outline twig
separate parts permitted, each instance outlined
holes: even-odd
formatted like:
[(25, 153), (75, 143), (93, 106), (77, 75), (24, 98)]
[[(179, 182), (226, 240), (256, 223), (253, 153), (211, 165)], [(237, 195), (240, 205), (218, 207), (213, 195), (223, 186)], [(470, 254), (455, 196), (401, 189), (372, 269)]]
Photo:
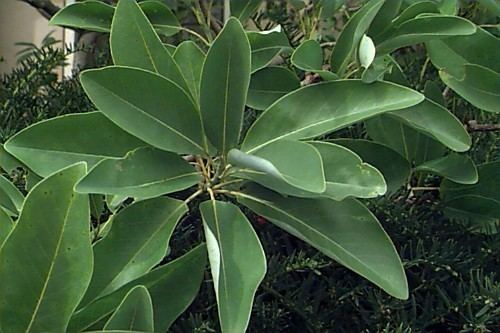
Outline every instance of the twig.
[(470, 120), (467, 125), (467, 130), (470, 132), (482, 132), (495, 131), (500, 130), (500, 125), (498, 124), (478, 124), (476, 120)]

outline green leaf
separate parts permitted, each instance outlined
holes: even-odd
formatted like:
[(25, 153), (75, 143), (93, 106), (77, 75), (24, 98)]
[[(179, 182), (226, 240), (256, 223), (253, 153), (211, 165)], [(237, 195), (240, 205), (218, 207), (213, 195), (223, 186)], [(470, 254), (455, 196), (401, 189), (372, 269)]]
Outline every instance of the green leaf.
[(152, 148), (141, 148), (128, 153), (123, 159), (106, 159), (98, 163), (77, 185), (76, 190), (81, 193), (90, 193), (109, 194), (146, 199), (186, 189), (196, 184), (200, 180), (199, 173), (187, 162), (177, 154), (163, 151)]
[[(424, 96), (413, 90), (387, 82), (378, 82), (368, 85), (359, 80), (339, 80), (307, 86), (288, 94), (269, 107), (252, 125), (247, 134), (242, 145), (242, 150), (248, 153), (256, 151), (264, 146), (281, 139), (302, 139), (311, 138), (328, 133), (365, 119), (388, 111), (397, 110), (417, 104), (423, 100)], [(307, 112), (304, 112), (304, 101), (307, 101)]]
[(123, 330), (147, 332), (154, 332), (153, 310), (153, 306), (151, 298), (147, 289), (143, 285), (139, 285), (132, 288), (127, 294), (116, 310), (104, 326), (104, 330)]
[(454, 77), (445, 69), (441, 70), (439, 74), (444, 83), (459, 95), (475, 106), (485, 111), (499, 113), (500, 111), (500, 74), (482, 66), (471, 64), (464, 64), (463, 76), (459, 77)]
[(447, 216), (455, 220), (467, 221), (471, 221), (476, 224), (490, 220), (494, 220), (498, 221), (500, 218), (500, 201), (479, 195), (473, 195), (469, 194), (456, 197), (446, 202), (444, 211)]
[(492, 199), (500, 202), (500, 193), (498, 189), (500, 185), (500, 173), (498, 172), (500, 165), (500, 161), (486, 163), (478, 166), (478, 182), (474, 184), (459, 184), (450, 180), (444, 180), (441, 185), (440, 190), (441, 197), (446, 201), (449, 201), (458, 197), (466, 195), (474, 195)]
[(428, 14), (432, 13), (439, 14), (440, 12), (438, 8), (436, 3), (432, 1), (419, 1), (410, 5), (402, 11), (400, 15), (393, 19), (391, 23), (385, 30), (382, 34), (375, 36), (375, 40), (377, 44), (385, 39), (392, 34), (402, 24), (416, 17), (421, 14)]
[(453, 154), (453, 153), (440, 158), (429, 161), (419, 165), (415, 168), (415, 172), (426, 172), (439, 175), (460, 184), (475, 184), (478, 180), (478, 175), (477, 170), (472, 160), (468, 156), (460, 154)]
[(500, 3), (497, 1), (499, 0), (478, 0), (481, 5), (487, 8), (490, 12), (498, 17), (500, 17)]
[(440, 105), (426, 98), (424, 102), (404, 109), (389, 113), (390, 116), (397, 118), (418, 131), (423, 133), (440, 142), (452, 150), (459, 152), (467, 151), (471, 145), (471, 138), (463, 125), (457, 117)]
[(5, 333), (30, 332), (65, 332), (69, 320), (89, 283), (92, 272), (92, 255), (89, 228), (89, 209), (87, 196), (73, 193), (74, 184), (85, 174), (85, 164), (81, 163), (57, 172), (41, 182), (29, 193), (16, 226), (0, 251), (0, 331)]
[(321, 157), (318, 151), (310, 145), (304, 142), (288, 140), (280, 140), (267, 145), (250, 155), (243, 152), (237, 149), (232, 149), (228, 155), (228, 161), (239, 168), (236, 174), (236, 176), (252, 180), (262, 185), (284, 194), (294, 195), (297, 190), (315, 193), (322, 193), (325, 189), (325, 180)]
[(454, 77), (463, 77), (464, 64), (476, 64), (490, 69), (500, 74), (500, 63), (497, 55), (500, 54), (500, 40), (496, 37), (478, 26), (476, 31), (473, 35), (452, 37), (441, 40), (435, 40), (427, 42), (426, 46), (433, 65), (440, 69), (444, 69)]
[(179, 68), (168, 51), (165, 48), (162, 42), (149, 21), (135, 0), (122, 0), (118, 2), (112, 25), (110, 39), (110, 46), (114, 64), (139, 68), (160, 74), (175, 83), (187, 92), (190, 91)]
[(76, 312), (71, 319), (67, 332), (81, 332), (109, 317), (131, 289), (138, 285), (144, 285), (148, 290), (152, 298), (155, 322), (155, 332), (166, 332), (170, 326), (180, 314), (186, 310), (197, 294), (203, 278), (206, 264), (206, 249), (204, 245), (197, 247), (181, 257), (146, 274), (122, 287), (115, 292), (99, 299), (88, 306)]
[(88, 0), (87, 1), (77, 2), (69, 5), (59, 10), (50, 20), (48, 24), (81, 29), (99, 32), (109, 32), (115, 8), (101, 1)]
[(369, 137), (380, 143), (384, 144), (400, 154), (405, 159), (412, 164), (418, 165), (430, 160), (442, 157), (445, 152), (445, 146), (433, 139), (408, 126), (401, 120), (385, 115), (381, 115), (368, 120), (365, 124)]
[(146, 1), (142, 1), (138, 4), (142, 10), (158, 33), (168, 37), (174, 35), (180, 31), (181, 26), (177, 18), (170, 8), (163, 3), (156, 0), (148, 0)]
[(264, 252), (259, 240), (250, 223), (237, 206), (230, 203), (212, 200), (200, 204), (212, 275), (217, 300), (220, 323), (223, 332), (236, 333), (245, 332), (248, 325), (255, 293), (266, 272), (266, 260)]
[(107, 236), (94, 246), (94, 273), (85, 296), (78, 307), (81, 309), (95, 299), (111, 293), (133, 280), (146, 273), (163, 259), (166, 253), (170, 237), (178, 221), (187, 211), (187, 206), (181, 201), (165, 197), (161, 197), (153, 199), (140, 201), (122, 210), (113, 218), (112, 226)]
[(385, 194), (387, 186), (383, 177), (379, 170), (368, 164), (363, 162), (361, 158), (355, 153), (344, 147), (331, 143), (317, 141), (309, 143), (317, 149), (320, 154), (322, 159), (326, 182), (326, 190), (320, 196), (325, 197), (340, 201), (347, 197), (370, 198)]
[(231, 148), (238, 144), (240, 132), (242, 125), (243, 114), (250, 78), (250, 46), (248, 40), (241, 24), (236, 18), (230, 18), (221, 32), (215, 40), (209, 50), (203, 67), (200, 92), (200, 106), (206, 133), (209, 139), (221, 153), (225, 153)]
[(249, 87), (246, 104), (250, 107), (256, 110), (263, 110), (267, 108), (277, 100), (288, 93), (299, 88), (300, 88), (300, 81), (296, 74), (288, 69), (283, 67), (266, 67), (252, 74)]
[(400, 10), (403, 0), (386, 0), (372, 21), (367, 34), (370, 36), (375, 36), (383, 32), (389, 27), (393, 18), (396, 17)]
[(174, 59), (178, 65), (186, 81), (192, 96), (194, 97), (196, 101), (199, 101), (200, 91), (200, 85), (201, 75), (204, 59), (205, 61), (205, 54), (193, 41), (185, 41), (178, 45), (178, 46), (173, 54)]
[(253, 211), (265, 217), (278, 226), (286, 231), (310, 244), (333, 259), (379, 286), (392, 296), (402, 299), (408, 298), (408, 286), (402, 265), (393, 244), (373, 214), (364, 206), (356, 200), (348, 199), (341, 201), (336, 201), (328, 199), (314, 199), (286, 198), (260, 187), (250, 184), (245, 192), (259, 200), (254, 200), (249, 197), (243, 197), (238, 200)]
[(392, 71), (394, 64), (390, 56), (388, 55), (382, 55), (384, 56), (379, 56), (374, 59), (370, 66), (363, 71), (361, 78), (363, 82), (368, 84), (372, 83), (376, 81), (382, 81), (387, 73), (389, 73)]
[(129, 151), (148, 144), (127, 133), (115, 125), (99, 112), (64, 115), (37, 123), (23, 130), (12, 137), (5, 143), (5, 149), (11, 154), (16, 157), (42, 177), (46, 177), (56, 171), (78, 162), (83, 161), (87, 163), (89, 168), (92, 167), (104, 158), (117, 158), (122, 157)]
[(253, 15), (259, 8), (264, 0), (240, 0), (238, 1), (234, 1), (230, 2), (230, 11), (232, 16), (236, 17), (243, 23)]
[(389, 53), (399, 48), (432, 40), (446, 38), (451, 36), (464, 35), (470, 35), (475, 33), (476, 29), (475, 25), (468, 20), (455, 16), (450, 16), (430, 14), (426, 14), (407, 21), (396, 27), (389, 36), (387, 36), (382, 42), (377, 45), (377, 52), (381, 54), (385, 53)]
[(16, 217), (20, 211), (24, 201), (24, 195), (20, 192), (18, 188), (6, 178), (0, 174), (0, 210), (4, 209), (5, 211)]
[(371, 23), (384, 3), (384, 0), (374, 0), (368, 2), (359, 10), (355, 13), (347, 23), (337, 40), (336, 44), (331, 55), (330, 63), (331, 65), (331, 70), (341, 76), (343, 76), (345, 70), (351, 61), (354, 53), (360, 42), (362, 37), (366, 32), (370, 26)]
[(10, 217), (5, 211), (0, 209), (0, 249), (1, 249), (5, 241), (11, 232), (14, 228), (15, 224), (14, 223)]
[(359, 139), (338, 139), (331, 142), (345, 147), (353, 151), (361, 157), (363, 161), (375, 166), (383, 175), (387, 186), (387, 193), (390, 194), (394, 193), (406, 183), (410, 175), (411, 170), (409, 162), (394, 150), (383, 144), (371, 141)]
[(282, 30), (279, 25), (269, 31), (251, 32), (247, 32), (247, 36), (251, 47), (251, 73), (255, 72), (269, 65), (276, 56), (283, 51), (291, 49), (289, 41), (285, 33)]
[(25, 167), (23, 163), (17, 159), (12, 155), (6, 151), (3, 144), (0, 144), (0, 170), (3, 169), (6, 173), (10, 173), (18, 168), (23, 168)]
[(294, 50), (291, 57), (291, 61), (294, 66), (305, 71), (315, 71), (322, 70), (323, 62), (323, 51), (318, 41), (314, 40), (307, 40), (301, 43), (298, 48)]
[(87, 94), (101, 112), (123, 129), (157, 148), (178, 153), (203, 153), (203, 135), (199, 113), (196, 107), (186, 93), (171, 81), (151, 72), (133, 68), (114, 66), (98, 69), (87, 70), (80, 75), (81, 82)]

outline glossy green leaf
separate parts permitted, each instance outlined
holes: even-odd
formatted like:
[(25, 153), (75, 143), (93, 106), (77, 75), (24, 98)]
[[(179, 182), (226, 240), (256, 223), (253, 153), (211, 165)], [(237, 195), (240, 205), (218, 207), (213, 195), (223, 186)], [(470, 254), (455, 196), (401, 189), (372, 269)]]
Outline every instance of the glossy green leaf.
[(468, 195), (459, 196), (446, 202), (445, 205), (444, 211), (447, 216), (455, 220), (460, 220), (471, 221), (474, 223), (489, 222), (494, 224), (495, 220), (497, 224), (500, 217), (500, 201), (479, 195), (468, 194)]
[(395, 192), (406, 183), (410, 175), (411, 170), (409, 162), (394, 150), (383, 144), (371, 141), (359, 139), (338, 139), (331, 142), (346, 147), (360, 156), (363, 161), (372, 165), (378, 169), (382, 173), (387, 185), (387, 193), (391, 194)]
[(14, 228), (15, 224), (14, 223), (10, 217), (5, 211), (0, 209), (0, 249), (1, 249), (5, 241), (11, 232)]
[(459, 154), (450, 154), (438, 159), (427, 161), (425, 163), (418, 165), (415, 169), (416, 172), (423, 172), (436, 174), (460, 184), (475, 184), (478, 180), (478, 175), (477, 170), (472, 160), (468, 156)]
[(128, 293), (104, 326), (104, 330), (123, 330), (147, 332), (154, 332), (153, 307), (152, 300), (146, 287), (139, 285), (132, 288)]
[(148, 290), (152, 298), (155, 322), (155, 332), (165, 332), (180, 314), (185, 311), (198, 293), (203, 277), (206, 265), (206, 249), (204, 245), (197, 247), (181, 257), (165, 265), (159, 267), (120, 288), (115, 292), (99, 299), (74, 314), (68, 327), (68, 332), (81, 332), (103, 321), (111, 315), (130, 289), (138, 285), (144, 285)]
[(445, 69), (441, 70), (439, 74), (444, 83), (466, 100), (475, 106), (485, 111), (499, 113), (500, 111), (500, 74), (482, 66), (471, 64), (464, 64), (463, 76), (459, 77), (454, 77)]
[(166, 253), (170, 237), (178, 221), (187, 211), (187, 206), (181, 201), (165, 197), (160, 197), (153, 199), (140, 201), (122, 210), (113, 218), (112, 226), (107, 236), (94, 246), (94, 273), (86, 294), (79, 306), (81, 309), (95, 299), (111, 293), (133, 280), (146, 273), (163, 259)]
[(456, 16), (434, 15), (419, 16), (403, 23), (394, 29), (391, 34), (384, 39), (381, 43), (377, 45), (377, 53), (389, 53), (399, 48), (432, 40), (446, 38), (451, 36), (464, 35), (470, 35), (475, 33), (476, 29), (474, 24), (467, 20)]
[(416, 17), (421, 14), (431, 14), (429, 13), (439, 14), (440, 12), (438, 8), (436, 2), (427, 0), (425, 1), (418, 1), (409, 5), (409, 6), (402, 11), (400, 15), (393, 19), (391, 23), (383, 33), (376, 36), (375, 37), (376, 42), (378, 43), (382, 41), (392, 34), (402, 24)]
[(23, 163), (17, 159), (12, 155), (8, 152), (5, 149), (3, 144), (0, 144), (0, 170), (3, 169), (6, 173), (10, 173), (18, 168), (22, 168), (25, 167)]
[(467, 151), (471, 145), (471, 139), (465, 128), (458, 118), (442, 106), (428, 99), (421, 103), (408, 108), (389, 113), (390, 116), (397, 118), (416, 130), (425, 134), (438, 141), (452, 150), (459, 152)]
[(441, 40), (434, 40), (426, 43), (429, 56), (434, 66), (440, 69), (444, 69), (454, 77), (463, 77), (464, 64), (476, 64), (490, 69), (500, 74), (500, 63), (497, 55), (500, 54), (500, 40), (496, 37), (478, 26), (476, 31), (473, 35), (452, 37)]
[(499, 4), (498, 0), (478, 0), (478, 1), (481, 5), (485, 7), (492, 13), (498, 17), (500, 17), (500, 2)]
[(110, 194), (145, 199), (186, 189), (196, 184), (200, 179), (198, 172), (187, 162), (177, 154), (163, 151), (152, 148), (141, 148), (128, 153), (123, 159), (107, 159), (100, 162), (77, 184), (76, 191), (83, 193), (89, 193)]
[(299, 88), (300, 88), (300, 81), (296, 74), (288, 69), (283, 67), (266, 67), (252, 74), (247, 97), (246, 105), (256, 110), (263, 110), (267, 108), (277, 100), (288, 93)]
[(460, 8), (459, 0), (441, 0), (441, 1), (438, 5), (439, 10), (442, 14), (447, 15), (456, 15), (458, 14), (459, 6)]
[(365, 122), (365, 126), (370, 137), (379, 143), (385, 144), (392, 149), (397, 152), (408, 161), (412, 164), (418, 165), (430, 160), (439, 158), (443, 156), (446, 149), (441, 143), (427, 136), (408, 126), (401, 120), (386, 115), (382, 115), (373, 118)]
[(374, 283), (393, 296), (405, 300), (408, 296), (408, 287), (404, 271), (397, 253), (391, 241), (373, 214), (364, 206), (356, 200), (348, 199), (341, 201), (336, 201), (328, 199), (314, 199), (286, 198), (260, 187), (249, 184), (246, 193), (260, 200), (254, 200), (249, 197), (239, 198), (240, 202), (258, 214), (265, 217), (281, 228), (310, 244), (328, 256)]
[(291, 61), (294, 66), (305, 71), (313, 71), (322, 70), (323, 62), (323, 51), (318, 41), (314, 40), (307, 40), (300, 44), (298, 48), (294, 50), (291, 57)]
[(119, 128), (99, 112), (84, 113), (64, 115), (37, 123), (23, 130), (12, 137), (5, 143), (5, 149), (28, 166), (43, 178), (60, 169), (84, 160), (90, 168), (104, 158), (117, 158), (122, 157), (129, 151), (147, 144)]
[(135, 0), (121, 0), (117, 5), (112, 25), (110, 39), (110, 46), (113, 59), (115, 65), (129, 66), (143, 69), (157, 73), (174, 82), (184, 90), (189, 91), (187, 84), (178, 66), (175, 62), (170, 54), (165, 48), (162, 42), (149, 21)]
[(500, 174), (498, 171), (500, 168), (500, 161), (496, 161), (483, 164), (477, 167), (479, 181), (474, 184), (459, 184), (450, 180), (444, 180), (441, 185), (440, 190), (441, 197), (446, 201), (449, 201), (458, 197), (466, 195), (474, 195), (492, 199), (500, 202), (500, 193), (498, 189), (500, 182)]
[(201, 73), (205, 56), (204, 52), (192, 41), (185, 41), (178, 45), (173, 54), (174, 59), (178, 65), (186, 81), (192, 96), (194, 96), (195, 100), (199, 102)]
[(88, 1), (76, 2), (71, 4), (58, 11), (50, 20), (49, 25), (55, 25), (69, 27), (93, 31), (100, 32), (109, 32), (115, 8), (101, 1), (91, 0), (86, 0)]
[(165, 36), (171, 36), (179, 32), (181, 27), (180, 23), (175, 15), (168, 6), (161, 2), (156, 0), (146, 0), (139, 3), (140, 7), (147, 17), (157, 32)]
[(239, 21), (232, 17), (227, 22), (221, 32), (215, 40), (209, 50), (203, 67), (200, 92), (200, 102), (201, 112), (206, 133), (211, 143), (221, 152), (225, 152), (238, 144), (240, 132), (242, 126), (243, 114), (250, 78), (250, 46), (244, 30)]
[(321, 157), (318, 151), (310, 145), (300, 141), (284, 140), (280, 140), (265, 146), (252, 154), (248, 154), (236, 149), (232, 149), (228, 155), (228, 161), (239, 168), (236, 175), (243, 178), (250, 179), (258, 183), (281, 193), (293, 195), (298, 190), (316, 193), (322, 193), (325, 189), (325, 180)]
[(84, 293), (92, 274), (92, 255), (89, 230), (89, 209), (87, 196), (73, 193), (73, 188), (78, 179), (85, 174), (85, 164), (81, 163), (67, 168), (52, 175), (40, 183), (29, 193), (16, 226), (0, 251), (0, 329), (3, 333), (34, 332), (65, 332), (70, 317)]
[(13, 215), (17, 216), (20, 211), (24, 201), (24, 195), (20, 192), (18, 188), (6, 178), (0, 174), (0, 210), (4, 209), (5, 210)]
[(358, 52), (358, 56), (360, 64), (362, 67), (367, 68), (372, 64), (375, 58), (376, 50), (375, 51), (375, 46), (372, 40), (369, 36), (365, 35), (363, 35), (362, 39), (361, 39)]
[(400, 10), (403, 0), (386, 0), (372, 21), (368, 31), (368, 36), (375, 36), (381, 33), (389, 27), (393, 18), (396, 17)]
[(362, 74), (361, 78), (364, 83), (372, 83), (376, 81), (380, 81), (383, 80), (386, 73), (390, 73), (393, 67), (393, 63), (389, 55), (384, 55), (382, 56), (375, 57), (373, 61), (368, 68), (365, 68)]
[(362, 37), (368, 29), (371, 23), (384, 3), (384, 0), (373, 0), (368, 2), (359, 10), (355, 13), (347, 23), (337, 40), (331, 56), (330, 65), (331, 63), (331, 70), (341, 76), (343, 76), (344, 71), (352, 60), (354, 53), (360, 42)]
[(326, 189), (321, 196), (340, 201), (347, 197), (370, 198), (385, 194), (387, 186), (383, 177), (379, 170), (368, 164), (363, 162), (361, 158), (355, 153), (344, 147), (331, 143), (317, 141), (309, 143), (317, 149), (321, 156), (325, 175), (326, 185)]
[(204, 142), (199, 112), (187, 94), (173, 82), (151, 72), (133, 68), (114, 66), (110, 66), (100, 69), (87, 70), (81, 74), (81, 82), (87, 94), (101, 112), (123, 129), (150, 144), (163, 150), (181, 153), (200, 153), (204, 151)]
[(269, 65), (278, 54), (291, 48), (289, 41), (285, 33), (284, 33), (279, 25), (269, 31), (251, 32), (247, 32), (247, 36), (251, 47), (251, 73), (255, 72)]
[[(413, 90), (387, 82), (378, 82), (368, 85), (359, 80), (339, 80), (312, 85), (299, 89), (285, 96), (272, 105), (253, 123), (246, 136), (242, 145), (242, 150), (249, 153), (257, 150), (271, 143), (281, 139), (300, 139), (311, 138), (331, 132), (354, 123), (388, 111), (401, 109), (417, 104), (423, 100), (424, 96)], [(303, 105), (304, 101), (308, 101), (306, 113)]]
[(241, 0), (237, 1), (230, 1), (230, 9), (231, 15), (236, 17), (243, 23), (255, 13), (259, 8), (263, 2), (263, 0)]
[(264, 252), (259, 240), (250, 223), (238, 207), (231, 203), (212, 200), (203, 202), (200, 206), (214, 286), (216, 295), (221, 328), (223, 333), (244, 333), (248, 325), (255, 293), (266, 272), (266, 260)]

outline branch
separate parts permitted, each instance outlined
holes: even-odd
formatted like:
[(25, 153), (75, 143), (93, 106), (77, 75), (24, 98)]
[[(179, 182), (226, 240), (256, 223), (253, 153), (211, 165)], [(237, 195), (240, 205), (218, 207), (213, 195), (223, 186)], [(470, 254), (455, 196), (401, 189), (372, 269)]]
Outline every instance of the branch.
[(48, 20), (57, 13), (60, 9), (61, 8), (56, 5), (50, 0), (17, 0), (26, 3), (38, 10), (38, 12)]
[(472, 120), (468, 122), (467, 126), (467, 130), (470, 132), (480, 132), (495, 131), (500, 130), (500, 125), (498, 124), (478, 124), (476, 120)]

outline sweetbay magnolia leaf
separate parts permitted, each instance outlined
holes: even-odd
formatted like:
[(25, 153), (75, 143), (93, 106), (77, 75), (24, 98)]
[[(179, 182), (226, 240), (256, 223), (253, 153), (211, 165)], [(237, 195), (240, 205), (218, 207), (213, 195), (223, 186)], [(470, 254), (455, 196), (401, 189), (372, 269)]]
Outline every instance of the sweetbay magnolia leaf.
[(200, 92), (200, 106), (206, 133), (210, 141), (221, 153), (225, 153), (238, 143), (243, 118), (243, 114), (250, 78), (250, 44), (243, 28), (237, 19), (232, 18), (227, 23), (208, 51), (203, 68)]
[(0, 250), (0, 331), (5, 333), (24, 332), (64, 332), (72, 314), (86, 289), (91, 278), (93, 258), (91, 247), (88, 223), (89, 217), (88, 196), (74, 193), (73, 188), (78, 179), (85, 173), (85, 164), (80, 163), (57, 172), (40, 183), (29, 193), (16, 226)]

